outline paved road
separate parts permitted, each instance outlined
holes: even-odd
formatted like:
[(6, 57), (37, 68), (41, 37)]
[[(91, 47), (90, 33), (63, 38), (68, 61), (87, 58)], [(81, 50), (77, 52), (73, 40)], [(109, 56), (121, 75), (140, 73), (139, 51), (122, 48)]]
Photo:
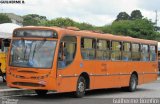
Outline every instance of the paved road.
[[(7, 104), (31, 104), (29, 103), (36, 104), (98, 104), (114, 104), (113, 101), (113, 99), (118, 98), (132, 98), (130, 99), (137, 98), (135, 99), (142, 98), (160, 98), (160, 80), (159, 80), (152, 83), (141, 85), (139, 86), (137, 91), (132, 93), (131, 92), (127, 92), (123, 91), (122, 90), (117, 88), (118, 89), (114, 89), (96, 90), (87, 92), (85, 97), (80, 99), (74, 98), (71, 97), (73, 96), (69, 93), (61, 94), (49, 94), (44, 97), (39, 97), (34, 94), (26, 95), (25, 95), (7, 96), (2, 98), (2, 99), (0, 102), (0, 104), (2, 103)], [(14, 103), (3, 103), (7, 101), (10, 102), (16, 102)], [(158, 104), (160, 104), (160, 100), (160, 99), (156, 99), (156, 101), (159, 101)], [(148, 104), (150, 104), (149, 102)]]
[(8, 89), (8, 86), (7, 88), (6, 83), (4, 83), (2, 77), (0, 75), (0, 89)]

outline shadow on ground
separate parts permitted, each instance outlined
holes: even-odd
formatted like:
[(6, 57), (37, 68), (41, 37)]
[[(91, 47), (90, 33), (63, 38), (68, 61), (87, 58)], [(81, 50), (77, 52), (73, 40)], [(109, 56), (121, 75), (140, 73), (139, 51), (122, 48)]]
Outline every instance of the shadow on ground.
[[(62, 100), (69, 99), (75, 99), (74, 95), (72, 94), (74, 93), (50, 93), (42, 97), (35, 95), (37, 94), (29, 95), (19, 96), (18, 99), (26, 99), (41, 100), (45, 100), (45, 101), (53, 99), (51, 100), (57, 100), (64, 99)], [(120, 88), (113, 88), (111, 89), (102, 89), (87, 91), (85, 96), (87, 97), (91, 96), (106, 95), (110, 95), (124, 93), (124, 92), (127, 93), (132, 93), (130, 92), (125, 91)], [(150, 91), (150, 89), (138, 88), (137, 91), (140, 92), (146, 91)]]

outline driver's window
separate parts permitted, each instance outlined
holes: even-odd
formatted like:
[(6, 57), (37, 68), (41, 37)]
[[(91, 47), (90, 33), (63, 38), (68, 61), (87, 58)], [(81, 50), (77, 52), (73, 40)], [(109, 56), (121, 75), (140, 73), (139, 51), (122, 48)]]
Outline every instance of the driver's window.
[(76, 37), (72, 36), (67, 36), (63, 37), (60, 43), (58, 57), (58, 68), (63, 68), (67, 66), (73, 62), (75, 56), (76, 50)]

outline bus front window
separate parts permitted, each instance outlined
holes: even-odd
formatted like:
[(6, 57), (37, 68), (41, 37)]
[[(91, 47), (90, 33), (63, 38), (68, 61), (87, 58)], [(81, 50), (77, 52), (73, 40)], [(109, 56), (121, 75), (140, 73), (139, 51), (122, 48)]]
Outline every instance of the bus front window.
[(53, 60), (54, 58), (54, 54), (56, 45), (56, 41), (40, 40), (42, 41), (38, 40), (13, 40), (12, 45), (11, 51), (10, 64), (12, 66), (22, 67), (26, 67), (43, 68), (51, 68), (52, 66)]

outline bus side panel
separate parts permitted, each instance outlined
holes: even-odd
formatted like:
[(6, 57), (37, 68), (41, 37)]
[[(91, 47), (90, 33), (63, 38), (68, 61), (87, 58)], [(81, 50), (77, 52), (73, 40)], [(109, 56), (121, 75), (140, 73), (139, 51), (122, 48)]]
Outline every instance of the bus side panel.
[(138, 72), (138, 85), (141, 84), (145, 83), (144, 82), (144, 75), (143, 74), (139, 74)]
[[(150, 79), (151, 81), (156, 79), (154, 77), (149, 75), (149, 76), (143, 73), (153, 73), (154, 71), (151, 63), (145, 62), (126, 62), (123, 64), (122, 62), (121, 65), (124, 65), (125, 64), (124, 70), (121, 71), (122, 76), (121, 74), (122, 87), (123, 86), (129, 86), (129, 84), (130, 78), (132, 73), (135, 72), (138, 74), (138, 84), (142, 84), (148, 82)], [(126, 76), (125, 74), (126, 72)]]
[(142, 83), (147, 83), (157, 80), (157, 74), (144, 74), (144, 82)]
[[(83, 60), (81, 63), (83, 64), (83, 68), (81, 68), (82, 72), (85, 72), (89, 74), (90, 76), (90, 89), (94, 89), (107, 88), (111, 88), (120, 86), (120, 77), (117, 73), (118, 70), (116, 68), (112, 68), (114, 67), (109, 63), (105, 61), (95, 60)], [(91, 77), (92, 75), (92, 79)]]
[(120, 76), (121, 80), (121, 87), (125, 86), (129, 86), (130, 76), (131, 75), (122, 75)]
[(107, 87), (108, 83), (106, 82), (108, 81), (106, 77), (106, 69), (105, 62), (103, 61), (87, 60), (83, 60), (82, 62), (83, 66), (82, 70), (84, 71), (82, 72), (85, 72), (90, 75), (90, 89), (104, 88)]
[(76, 60), (74, 60), (71, 64), (66, 67), (62, 69), (57, 69), (57, 86), (58, 92), (67, 92), (76, 91), (77, 82), (79, 75), (82, 70), (80, 68), (79, 64), (80, 62)]
[[(157, 70), (157, 64), (154, 62), (147, 63), (149, 62), (145, 63), (147, 62), (145, 62), (141, 64), (141, 68), (143, 71), (143, 83), (146, 83), (151, 82), (157, 80), (157, 72), (158, 68)], [(144, 66), (145, 66), (145, 67), (144, 68)]]
[(57, 79), (57, 92), (69, 92), (76, 91), (76, 89), (77, 79), (79, 78), (75, 77), (60, 77), (58, 78)]
[[(120, 86), (124, 83), (122, 83), (122, 78), (120, 77), (122, 77), (121, 73), (124, 69), (125, 71), (125, 65), (124, 67), (123, 62), (117, 61), (111, 61), (107, 62), (107, 73), (108, 81), (109, 85), (108, 86), (109, 88), (116, 87), (122, 87)], [(125, 83), (127, 79), (123, 79), (123, 80)]]
[[(91, 89), (107, 88), (119, 87), (121, 86), (121, 82), (120, 75), (119, 75), (121, 71), (122, 67), (121, 68), (121, 64), (117, 65), (118, 62), (113, 62), (107, 61), (109, 62), (97, 60), (88, 61), (90, 60), (85, 60), (84, 62), (83, 60), (84, 66), (83, 70), (84, 69), (88, 69), (86, 71), (93, 76), (94, 76), (94, 80), (92, 82), (92, 80), (90, 81), (91, 87)], [(92, 86), (93, 84), (93, 88)], [(94, 64), (95, 63), (97, 64)]]
[(157, 75), (158, 68), (158, 64), (155, 62), (149, 62), (151, 63), (147, 63), (149, 64), (144, 66), (147, 66), (145, 67), (146, 69), (144, 73), (144, 82), (142, 83), (146, 83), (151, 82), (157, 80), (158, 74)]
[(122, 86), (120, 87), (129, 86), (130, 76), (131, 71), (132, 73), (132, 64), (129, 62), (118, 62), (117, 65), (118, 63), (120, 72), (119, 73), (121, 74), (119, 74), (121, 82), (120, 84)]

